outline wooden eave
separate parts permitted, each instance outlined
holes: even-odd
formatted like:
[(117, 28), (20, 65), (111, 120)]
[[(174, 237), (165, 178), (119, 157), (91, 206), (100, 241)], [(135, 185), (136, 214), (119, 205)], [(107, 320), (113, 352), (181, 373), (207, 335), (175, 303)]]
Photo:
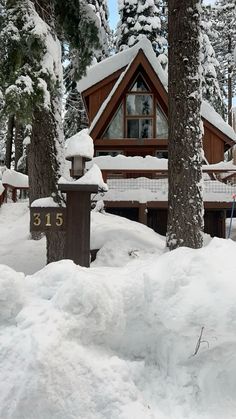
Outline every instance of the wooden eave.
[(231, 139), (219, 129), (216, 127), (203, 117), (202, 118), (204, 126), (209, 129), (212, 133), (216, 135), (221, 139), (228, 145), (231, 147), (236, 143)]
[[(149, 80), (148, 81), (153, 89), (155, 94), (160, 97), (165, 107), (164, 112), (167, 113), (168, 105), (168, 98), (167, 93), (162, 84), (159, 78), (141, 48), (131, 64), (110, 100), (107, 104), (97, 122), (93, 128), (90, 133), (91, 137), (96, 141), (96, 139), (100, 138), (101, 134), (110, 121), (123, 97), (126, 90), (131, 82), (133, 76), (138, 69), (139, 65), (143, 68)], [(99, 89), (101, 86), (99, 84)]]

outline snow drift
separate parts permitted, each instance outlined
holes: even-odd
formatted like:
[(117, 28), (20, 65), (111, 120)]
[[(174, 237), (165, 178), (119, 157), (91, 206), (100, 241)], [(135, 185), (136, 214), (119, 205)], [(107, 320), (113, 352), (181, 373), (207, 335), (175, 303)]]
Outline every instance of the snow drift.
[[(223, 419), (235, 418), (236, 404), (235, 394), (236, 382), (236, 289), (235, 280), (236, 264), (235, 257), (236, 245), (231, 240), (213, 239), (204, 249), (196, 250), (183, 248), (160, 255), (147, 255), (122, 267), (113, 268), (103, 267), (82, 268), (67, 260), (51, 264), (33, 275), (26, 277), (2, 265), (0, 271), (1, 305), (0, 314), (1, 331), (0, 336), (0, 417), (6, 419), (166, 419)], [(203, 326), (202, 340), (195, 356), (198, 339)]]

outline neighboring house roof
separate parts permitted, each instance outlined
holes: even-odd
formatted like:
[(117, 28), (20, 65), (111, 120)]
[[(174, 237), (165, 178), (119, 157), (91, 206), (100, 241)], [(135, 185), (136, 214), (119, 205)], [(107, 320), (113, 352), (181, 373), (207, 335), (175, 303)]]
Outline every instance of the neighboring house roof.
[[(151, 42), (148, 39), (144, 38), (134, 46), (116, 54), (89, 68), (86, 76), (78, 82), (77, 87), (81, 93), (86, 94), (86, 90), (97, 84), (112, 74), (119, 70), (122, 71), (119, 76), (107, 98), (105, 100), (91, 123), (90, 130), (89, 129), (91, 135), (95, 134), (95, 138), (99, 130), (98, 126), (102, 115), (106, 115), (107, 118), (111, 111), (118, 103), (120, 99), (120, 95), (116, 95), (118, 91), (122, 92), (125, 85), (127, 85), (127, 81), (130, 77), (129, 73), (131, 68), (139, 65), (141, 58), (138, 60), (139, 56), (144, 58), (154, 72), (158, 81), (160, 83), (166, 97), (165, 101), (167, 102), (168, 79), (167, 74), (162, 68), (152, 48)], [(232, 141), (236, 143), (236, 134), (231, 126), (230, 127), (208, 102), (202, 101), (201, 114), (204, 120), (205, 120), (223, 134), (224, 140), (232, 145)]]

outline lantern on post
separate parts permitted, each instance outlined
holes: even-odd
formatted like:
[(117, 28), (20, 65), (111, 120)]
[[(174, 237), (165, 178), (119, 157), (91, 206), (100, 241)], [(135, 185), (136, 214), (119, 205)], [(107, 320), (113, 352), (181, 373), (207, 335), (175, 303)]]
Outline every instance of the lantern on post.
[(90, 223), (91, 201), (91, 193), (97, 193), (99, 186), (96, 180), (96, 176), (88, 176), (89, 172), (85, 173), (85, 163), (92, 159), (94, 151), (92, 138), (89, 136), (87, 128), (67, 140), (65, 148), (66, 152), (66, 159), (71, 161), (71, 166), (70, 175), (76, 180), (67, 182), (63, 178), (59, 183), (59, 190), (67, 194), (66, 211), (67, 227), (66, 232), (66, 257), (72, 259), (75, 263), (86, 267), (90, 267)]

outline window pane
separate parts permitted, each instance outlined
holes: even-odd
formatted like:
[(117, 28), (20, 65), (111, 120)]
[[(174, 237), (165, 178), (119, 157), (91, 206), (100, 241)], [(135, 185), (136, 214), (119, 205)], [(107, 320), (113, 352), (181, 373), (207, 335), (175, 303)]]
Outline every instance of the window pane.
[(168, 151), (166, 150), (161, 150), (156, 152), (156, 157), (161, 158), (169, 159), (168, 158)]
[(159, 138), (167, 139), (168, 137), (168, 124), (166, 116), (164, 114), (159, 106), (157, 106), (156, 121), (156, 137)]
[(113, 157), (117, 156), (118, 155), (123, 154), (122, 151), (111, 151), (107, 150), (105, 151), (97, 151), (96, 153), (96, 157), (103, 156), (105, 156), (109, 155)]
[(150, 119), (141, 119), (140, 122), (140, 137), (138, 138), (152, 138), (153, 136), (152, 120)]
[(150, 91), (149, 87), (148, 86), (142, 76), (139, 74), (134, 83), (131, 89), (131, 91)]
[(121, 104), (118, 110), (113, 119), (110, 123), (108, 127), (103, 136), (104, 139), (118, 139), (123, 138), (123, 105)]
[(128, 115), (149, 115), (153, 113), (153, 105), (152, 96), (150, 95), (141, 95), (129, 94), (131, 95), (127, 95), (126, 102), (126, 111)]
[(139, 121), (138, 119), (134, 119), (132, 120), (128, 119), (127, 122), (127, 138), (139, 138)]

